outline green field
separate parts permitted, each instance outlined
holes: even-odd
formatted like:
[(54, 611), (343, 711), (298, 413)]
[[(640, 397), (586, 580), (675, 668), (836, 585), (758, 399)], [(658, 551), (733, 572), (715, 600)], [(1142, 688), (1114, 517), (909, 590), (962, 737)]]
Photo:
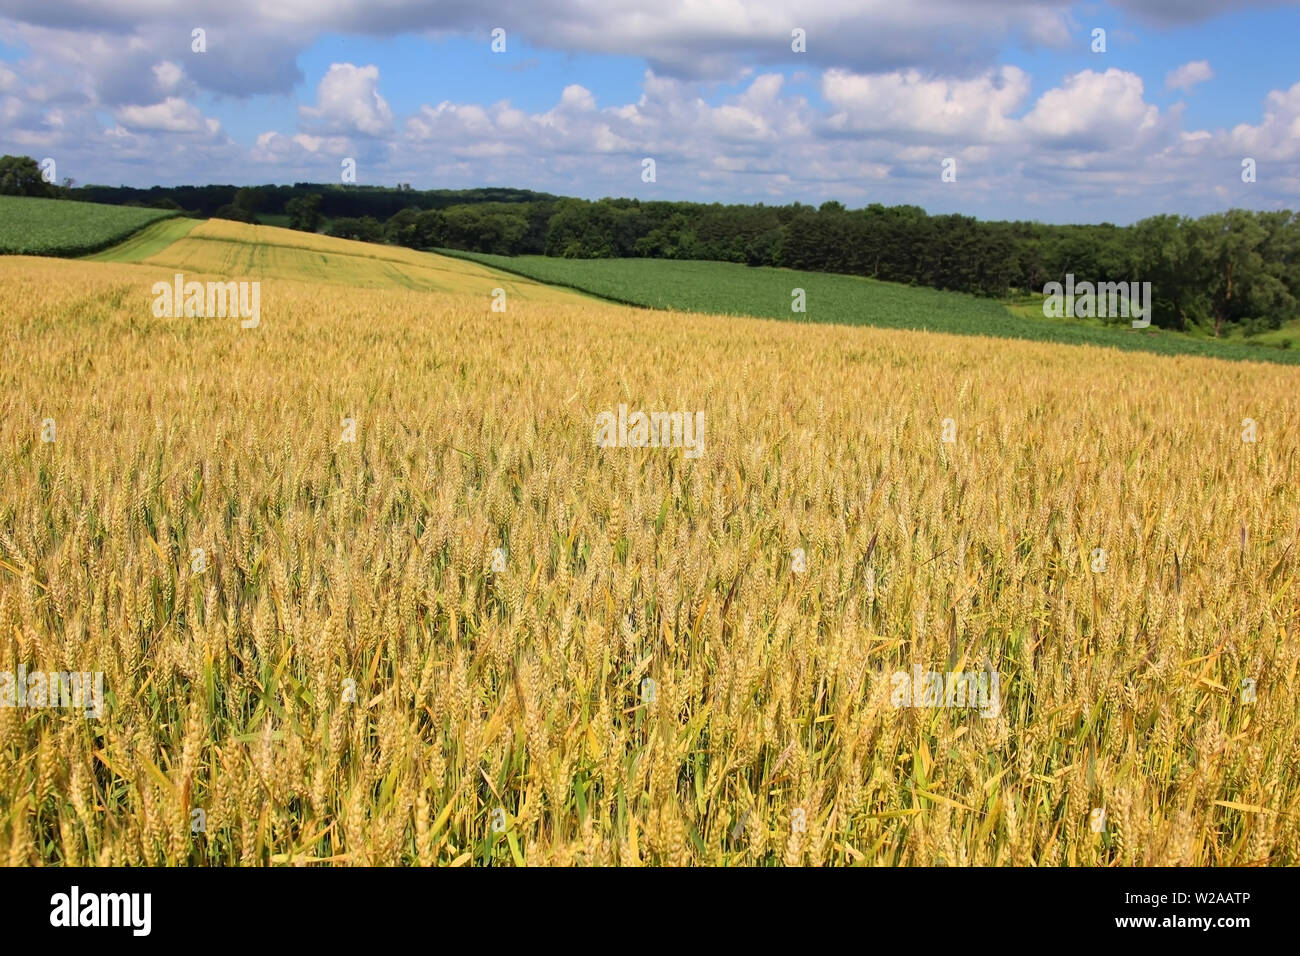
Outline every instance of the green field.
[(59, 256), (75, 256), (95, 252), (121, 241), (150, 223), (177, 215), (174, 211), (139, 207), (116, 206), (39, 198), (0, 196), (0, 254)]
[[(1194, 355), (1228, 359), (1300, 364), (1300, 351), (1199, 338), (1156, 329), (1132, 330), (1015, 314), (1001, 302), (962, 294), (883, 282), (867, 278), (716, 262), (654, 259), (568, 259), (538, 256), (510, 257), (440, 249), (438, 253), (464, 258), (550, 284), (565, 286), (621, 303), (663, 309), (944, 332), (1108, 347), (1173, 355)], [(792, 313), (792, 290), (804, 289), (806, 313)]]
[(121, 242), (100, 251), (83, 257), (93, 261), (122, 262), (140, 262), (162, 251), (177, 241), (185, 237), (199, 224), (200, 220), (184, 218), (172, 218), (151, 223)]

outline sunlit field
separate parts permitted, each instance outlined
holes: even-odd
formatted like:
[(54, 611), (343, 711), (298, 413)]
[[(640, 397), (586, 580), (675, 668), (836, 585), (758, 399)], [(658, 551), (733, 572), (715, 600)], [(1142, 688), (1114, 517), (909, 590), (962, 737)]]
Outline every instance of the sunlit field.
[(0, 194), (0, 254), (19, 254), (49, 256), (68, 256), (104, 249), (158, 220), (176, 216), (175, 212), (159, 209), (106, 205)]
[[(265, 228), (209, 221), (136, 263), (0, 258), (0, 670), (104, 672), (104, 714), (97, 720), (65, 708), (0, 707), (0, 861), (17, 864), (1221, 865), (1300, 863), (1300, 546), (1300, 376), (1290, 367), (897, 330), (789, 323), (622, 308), (458, 260)], [(155, 318), (151, 287), (177, 273), (262, 281), (258, 327), (228, 317)], [(702, 455), (667, 447), (598, 447), (596, 417), (620, 407), (703, 413)], [(996, 707), (897, 706), (896, 672), (996, 674)]]
[[(323, 283), (322, 299), (328, 300), (334, 291), (328, 287), (339, 283), (361, 289), (385, 288), (445, 292), (480, 292), (487, 297), (493, 288), (501, 288), (510, 296), (570, 302), (583, 298), (579, 293), (549, 286), (537, 281), (503, 273), (476, 264), (403, 248), (357, 242), (267, 226), (256, 226), (222, 220), (210, 220), (168, 237), (162, 244), (129, 242), (103, 254), (103, 258), (148, 264), (165, 270), (262, 280), (268, 279)], [(165, 272), (157, 278), (169, 280), (172, 273)], [(274, 294), (269, 285), (265, 294)]]

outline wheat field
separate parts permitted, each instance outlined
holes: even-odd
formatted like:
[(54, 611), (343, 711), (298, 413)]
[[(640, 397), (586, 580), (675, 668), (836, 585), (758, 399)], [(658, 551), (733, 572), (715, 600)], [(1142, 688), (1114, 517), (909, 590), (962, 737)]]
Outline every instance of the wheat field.
[(566, 302), (581, 298), (580, 294), (514, 275), (508, 275), (468, 261), (432, 255), (405, 248), (352, 241), (286, 229), (210, 219), (180, 233), (172, 231), (168, 235), (176, 238), (157, 249), (128, 242), (91, 259), (137, 262), (160, 268), (151, 273), (166, 281), (176, 270), (216, 278), (223, 276), (262, 280), (285, 280), (316, 283), (327, 296), (329, 287), (340, 284), (362, 289), (380, 288), (490, 295), (492, 288), (504, 288), (508, 300), (515, 298)]
[[(619, 308), (512, 278), (505, 313), (491, 311), (489, 270), (431, 256), (293, 277), (292, 251), (238, 246), (237, 226), (208, 224), (142, 265), (0, 259), (0, 669), (104, 671), (106, 710), (99, 721), (63, 710), (0, 707), (0, 862), (14, 864), (365, 865), (1275, 865), (1300, 863), (1300, 718), (1294, 693), (1300, 654), (1300, 378), (1285, 367), (897, 331), (720, 318)], [(264, 280), (259, 328), (220, 318), (154, 319), (149, 288), (175, 266)], [(619, 405), (704, 412), (704, 450), (596, 447), (592, 422)], [(1000, 712), (893, 706), (890, 674), (994, 669), (1001, 677)], [(209, 228), (229, 231), (209, 260), (193, 248)], [(400, 288), (403, 267), (439, 288)]]

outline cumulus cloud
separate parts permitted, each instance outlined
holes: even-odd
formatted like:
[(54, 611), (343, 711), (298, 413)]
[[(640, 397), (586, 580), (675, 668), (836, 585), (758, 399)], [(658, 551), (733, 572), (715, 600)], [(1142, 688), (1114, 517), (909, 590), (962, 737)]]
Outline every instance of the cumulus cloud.
[(1262, 122), (1257, 125), (1239, 124), (1224, 137), (1225, 144), (1233, 153), (1277, 161), (1300, 162), (1300, 82), (1285, 91), (1273, 91), (1268, 94)]
[[(420, 169), (427, 163), (452, 175), (457, 164), (474, 159), (493, 159), (493, 169), (536, 183), (538, 175), (549, 175), (548, 188), (567, 190), (600, 182), (607, 193), (648, 195), (663, 185), (706, 199), (719, 182), (752, 198), (788, 195), (791, 188), (815, 189), (842, 199), (940, 202), (951, 197), (940, 180), (940, 162), (951, 155), (961, 162), (963, 197), (1015, 192), (1018, 179), (1027, 174), (1064, 183), (1063, 170), (1090, 181), (1120, 180), (1115, 170), (1141, 164), (1146, 152), (1177, 140), (1173, 119), (1143, 101), (1141, 78), (1118, 70), (1077, 74), (1030, 103), (1030, 81), (1024, 71), (1008, 66), (963, 80), (924, 77), (914, 70), (871, 76), (828, 70), (821, 87), (830, 112), (812, 107), (804, 97), (788, 94), (780, 74), (759, 74), (739, 93), (714, 106), (703, 99), (694, 84), (648, 71), (636, 103), (600, 106), (584, 87), (568, 87), (554, 108), (527, 114), (503, 102), (486, 107), (446, 102), (423, 108), (404, 125), (402, 155)], [(638, 165), (644, 155), (657, 159), (656, 186), (641, 188)], [(1101, 141), (1114, 144), (1109, 154), (1099, 151)]]
[(840, 70), (827, 70), (822, 79), (822, 94), (835, 110), (827, 124), (834, 130), (852, 132), (887, 132), (932, 140), (1005, 141), (1013, 132), (1014, 124), (1009, 117), (1030, 93), (1029, 76), (1017, 67), (1009, 66), (969, 79), (926, 78), (914, 70), (885, 74), (859, 75)]
[(1045, 92), (1024, 120), (1025, 126), (1047, 143), (1094, 149), (1123, 147), (1137, 137), (1143, 137), (1156, 129), (1159, 116), (1159, 108), (1144, 101), (1142, 78), (1133, 73), (1111, 68), (1102, 73), (1086, 70), (1067, 77), (1064, 86)]
[(169, 94), (178, 91), (181, 87), (184, 80), (184, 72), (180, 66), (173, 62), (165, 60), (154, 65), (152, 69), (157, 87), (160, 92)]
[(393, 116), (388, 104), (378, 91), (379, 69), (373, 65), (358, 67), (350, 63), (333, 63), (319, 84), (317, 91), (317, 106), (299, 106), (300, 115), (311, 121), (314, 128), (324, 132), (381, 136), (392, 128)]
[[(1183, 195), (1209, 195), (1246, 154), (1262, 161), (1257, 195), (1275, 202), (1300, 181), (1300, 88), (1273, 92), (1250, 120), (1227, 130), (1183, 129), (1181, 107), (1162, 110), (1147, 101), (1142, 77), (1125, 69), (1083, 70), (1042, 89), (1021, 69), (1000, 62), (1009, 46), (1079, 47), (1086, 37), (1067, 0), (940, 0), (917, 8), (886, 0), (829, 0), (812, 6), (783, 0), (680, 0), (648, 11), (644, 0), (450, 0), (431, 5), (423, 0), (287, 0), (270, 8), (261, 0), (201, 0), (160, 10), (156, 0), (9, 0), (0, 21), (0, 41), (26, 53), (0, 70), (0, 137), (16, 148), (59, 157), (60, 168), (88, 182), (83, 165), (100, 181), (337, 181), (340, 157), (356, 157), (359, 181), (437, 185), (511, 184), (577, 194), (773, 200), (836, 198), (849, 202), (915, 202), (938, 210), (989, 202), (989, 214), (1006, 216), (1008, 201), (1049, 204), (1053, 209), (1132, 208), (1138, 201), (1184, 209)], [(512, 51), (521, 43), (542, 49), (635, 56), (647, 63), (639, 95), (611, 103), (593, 81), (571, 82), (544, 108), (438, 99), (394, 115), (376, 66), (334, 62), (323, 76), (303, 77), (297, 58), (323, 35), (462, 34), (483, 39), (498, 24), (507, 27)], [(235, 144), (204, 111), (230, 97), (291, 95), (308, 79), (306, 103), (249, 142)], [(1117, 0), (1112, 5), (1141, 19), (1185, 24), (1241, 6), (1230, 0)], [(1188, 90), (1213, 76), (1207, 62), (1196, 60), (1164, 77), (1168, 89)], [(949, 156), (959, 159), (958, 183), (941, 184), (938, 163)], [(657, 160), (658, 183), (642, 183), (640, 160), (647, 155)], [(207, 53), (191, 51), (190, 30), (207, 30)], [(793, 28), (806, 30), (806, 53), (791, 50)], [(817, 105), (798, 94), (804, 83), (817, 84)], [(718, 98), (717, 77), (734, 83), (735, 94)]]
[(285, 134), (275, 131), (266, 131), (257, 136), (251, 155), (254, 162), (292, 170), (297, 174), (305, 174), (309, 181), (320, 181), (337, 178), (341, 159), (356, 156), (357, 144), (345, 136), (315, 136), (305, 133)]
[[(824, 0), (814, 5), (785, 0), (684, 0), (647, 7), (645, 0), (511, 0), (388, 0), (380, 4), (343, 0), (286, 0), (268, 7), (262, 0), (193, 0), (183, 5), (160, 5), (154, 0), (8, 0), (4, 16), (30, 33), (43, 33), (66, 46), (85, 42), (87, 36), (111, 37), (119, 55), (190, 56), (190, 29), (201, 25), (208, 33), (208, 53), (193, 56), (185, 71), (203, 89), (225, 94), (288, 93), (302, 80), (296, 58), (324, 34), (398, 35), (416, 33), (481, 34), (486, 45), (490, 29), (505, 24), (509, 36), (543, 49), (643, 57), (658, 75), (686, 78), (738, 78), (750, 66), (801, 65), (876, 74), (908, 69), (968, 76), (991, 67), (1007, 44), (1063, 48), (1078, 40), (1071, 0), (933, 0), (924, 4), (899, 4), (894, 0)], [(1142, 19), (1168, 24), (1195, 22), (1220, 13), (1274, 5), (1283, 0), (1114, 0), (1113, 5)], [(128, 83), (138, 63), (119, 64), (101, 55), (87, 65), (100, 84)], [(791, 30), (806, 31), (805, 52), (791, 50)], [(110, 102), (140, 102), (139, 96), (124, 90)]]
[(1213, 78), (1214, 75), (1207, 60), (1199, 60), (1186, 63), (1169, 72), (1166, 77), (1166, 89), (1179, 89), (1185, 92), (1189, 91), (1195, 85)]
[[(510, 37), (543, 49), (642, 57), (660, 75), (688, 78), (740, 76), (746, 67), (799, 64), (873, 72), (913, 67), (961, 72), (989, 66), (1007, 42), (1033, 47), (1066, 45), (1072, 32), (1068, 0), (938, 0), (922, 5), (900, 5), (892, 0), (827, 0), (811, 5), (785, 0), (694, 0), (648, 7), (643, 0), (465, 0), (389, 0), (381, 5), (345, 0), (292, 0), (274, 5), (274, 16), (261, 0), (193, 0), (182, 7), (163, 9), (153, 0), (102, 0), (92, 6), (73, 0), (9, 0), (5, 14), (11, 21), (72, 43), (87, 35), (112, 36), (120, 49), (135, 46), (172, 58), (189, 53), (190, 29), (200, 25), (207, 31), (208, 53), (194, 56), (186, 72), (205, 89), (235, 95), (288, 92), (301, 80), (296, 57), (324, 34), (475, 33), (487, 42), (489, 30), (504, 23)], [(791, 32), (803, 29), (808, 39), (803, 53), (792, 50)], [(92, 68), (104, 76), (113, 72), (112, 62), (97, 62)]]
[(207, 132), (216, 134), (221, 124), (215, 119), (205, 119), (197, 108), (178, 97), (169, 97), (161, 102), (145, 106), (122, 106), (113, 113), (115, 118), (125, 129), (140, 131), (163, 131), (177, 133)]

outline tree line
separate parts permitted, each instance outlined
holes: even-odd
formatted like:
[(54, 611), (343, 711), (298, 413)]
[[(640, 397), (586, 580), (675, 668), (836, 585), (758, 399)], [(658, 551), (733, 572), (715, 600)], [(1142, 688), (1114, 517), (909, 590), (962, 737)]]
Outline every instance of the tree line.
[(963, 215), (928, 215), (920, 206), (872, 204), (853, 211), (834, 201), (814, 207), (795, 202), (781, 206), (605, 199), (590, 202), (519, 189), (426, 190), (350, 185), (122, 187), (44, 184), (34, 159), (7, 156), (0, 160), (0, 193), (55, 196), (93, 202), (174, 208), (190, 215), (257, 222), (261, 216), (287, 216), (291, 228), (421, 249), (450, 249), (495, 254), (590, 258), (648, 257), (711, 260), (853, 275), (998, 298), (1037, 293), (1071, 273), (1079, 282), (1151, 281), (1154, 326), (1183, 330), (1201, 326), (1218, 335), (1233, 327), (1250, 334), (1274, 328), (1296, 316), (1300, 303), (1300, 214), (1235, 210), (1195, 218), (1162, 214), (1125, 227), (1109, 224), (1053, 225), (1024, 221), (982, 221)]
[(929, 215), (918, 206), (872, 204), (854, 211), (832, 201), (815, 208), (797, 203), (782, 206), (562, 199), (511, 203), (490, 202), (422, 211), (406, 208), (385, 222), (334, 222), (330, 231), (337, 235), (427, 249), (445, 248), (505, 255), (533, 254), (579, 258), (649, 257), (711, 260), (853, 275), (997, 298), (1042, 293), (1046, 284), (1073, 275), (1077, 282), (1152, 282), (1152, 325), (1185, 331), (1201, 326), (1220, 336), (1231, 326), (1250, 334), (1276, 328), (1296, 315), (1300, 298), (1300, 216), (1290, 212), (1229, 211), (1196, 218), (1173, 215), (1154, 216), (1132, 225), (1053, 225), (1021, 221), (980, 221), (964, 215)]

